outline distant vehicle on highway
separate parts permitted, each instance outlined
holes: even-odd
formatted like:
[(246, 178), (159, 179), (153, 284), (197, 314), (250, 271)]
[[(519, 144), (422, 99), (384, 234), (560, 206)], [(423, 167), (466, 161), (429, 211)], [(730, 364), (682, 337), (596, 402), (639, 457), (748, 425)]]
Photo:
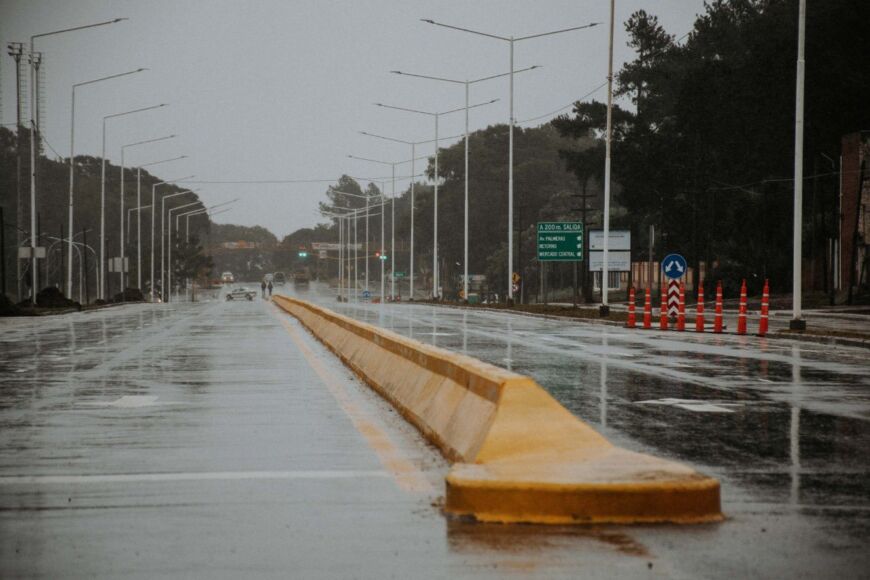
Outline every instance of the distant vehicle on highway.
[(308, 271), (303, 269), (304, 270), (298, 270), (294, 272), (293, 277), (294, 286), (308, 286), (310, 280), (309, 276)]
[(222, 273), (221, 277), (221, 281), (224, 283), (232, 283), (235, 281), (232, 272), (228, 271)]
[(286, 276), (284, 272), (275, 272), (273, 276), (273, 280), (275, 285), (278, 285), (283, 286), (286, 282)]
[(264, 275), (263, 280), (264, 282), (268, 284), (268, 283), (273, 281), (273, 275), (272, 273), (268, 273)]
[(226, 296), (226, 301), (241, 300), (245, 300), (252, 301), (256, 296), (256, 292), (255, 290), (243, 287), (238, 287), (229, 292)]

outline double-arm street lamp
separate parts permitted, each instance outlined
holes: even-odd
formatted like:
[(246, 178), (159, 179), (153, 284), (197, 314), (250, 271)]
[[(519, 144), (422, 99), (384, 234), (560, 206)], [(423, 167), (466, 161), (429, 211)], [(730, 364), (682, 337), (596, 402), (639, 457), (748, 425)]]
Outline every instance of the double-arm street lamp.
[(508, 302), (512, 303), (514, 297), (512, 275), (514, 270), (513, 257), (513, 246), (514, 242), (513, 229), (513, 197), (514, 190), (513, 167), (513, 131), (515, 122), (514, 113), (514, 47), (516, 42), (595, 27), (599, 23), (594, 23), (520, 37), (513, 36), (505, 37), (441, 23), (430, 19), (420, 19), (424, 22), (449, 29), (473, 34), (509, 43), (510, 66), (509, 143), (508, 178), (508, 269), (507, 273), (508, 281)]
[[(68, 226), (70, 232), (72, 232), (74, 227), (74, 192), (75, 144), (74, 140), (75, 132), (75, 121), (76, 89), (80, 87), (143, 72), (149, 69), (143, 68), (142, 68), (78, 83), (72, 85), (71, 96), (70, 148), (69, 169), (69, 193)], [(72, 294), (73, 266), (72, 268), (73, 250), (73, 243), (71, 237), (68, 244), (68, 265), (67, 296), (71, 298)]]
[(439, 181), (438, 167), (439, 155), (438, 151), (439, 139), (439, 120), (441, 116), (457, 112), (491, 104), (499, 99), (494, 99), (489, 101), (472, 105), (441, 112), (434, 112), (394, 106), (377, 103), (375, 105), (385, 108), (414, 113), (433, 117), (435, 122), (435, 140), (434, 177), (433, 238), (433, 298), (438, 299), (440, 294), (439, 289), (438, 250), (438, 203)]
[[(30, 54), (30, 167), (31, 219), (31, 232), (37, 232), (36, 189), (37, 159), (37, 129), (41, 133), (41, 128), (38, 128), (36, 119), (37, 103), (36, 91), (37, 69), (41, 60), (38, 56), (35, 46), (36, 39), (108, 25), (127, 20), (127, 18), (117, 18), (115, 19), (81, 26), (73, 27), (32, 35), (29, 42)], [(35, 305), (38, 288), (37, 247), (38, 241), (36, 236), (31, 236), (32, 290), (31, 302)]]
[[(125, 179), (124, 175), (125, 165), (125, 157), (126, 149), (129, 148), (173, 139), (177, 136), (175, 134), (166, 136), (139, 141), (121, 146), (120, 185), (120, 248), (121, 266), (120, 271), (121, 291), (124, 292), (125, 286), (125, 276), (126, 270), (125, 266), (126, 250), (124, 225), (125, 205)], [(137, 185), (137, 206), (141, 205), (141, 189)]]
[[(468, 280), (469, 274), (468, 269), (469, 223), (469, 109), (470, 85), (511, 75), (511, 72), (488, 76), (472, 80), (460, 80), (395, 71), (390, 71), (395, 74), (444, 82), (464, 85), (465, 101), (464, 165), (464, 248), (463, 257), (464, 271), (463, 294), (464, 299), (468, 301)], [(517, 73), (529, 71), (540, 67), (539, 64), (512, 72)]]

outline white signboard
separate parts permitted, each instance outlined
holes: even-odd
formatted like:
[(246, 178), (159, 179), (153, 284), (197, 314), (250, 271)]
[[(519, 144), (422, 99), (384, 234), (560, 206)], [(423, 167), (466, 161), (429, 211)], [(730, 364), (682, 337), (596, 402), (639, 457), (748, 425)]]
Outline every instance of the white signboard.
[[(112, 257), (109, 261), (109, 272), (114, 273), (121, 273), (122, 257)], [(129, 272), (129, 257), (123, 257), (124, 272)]]
[[(631, 255), (630, 251), (618, 251), (608, 250), (608, 272), (626, 272), (630, 271), (631, 263)], [(589, 271), (595, 272), (599, 272), (603, 270), (603, 251), (589, 251)]]
[[(609, 251), (629, 251), (631, 248), (631, 232), (628, 230), (611, 230), (609, 233)], [(592, 251), (599, 250), (603, 251), (604, 247), (604, 239), (603, 230), (589, 230), (589, 249)], [(602, 269), (599, 266), (598, 270)]]

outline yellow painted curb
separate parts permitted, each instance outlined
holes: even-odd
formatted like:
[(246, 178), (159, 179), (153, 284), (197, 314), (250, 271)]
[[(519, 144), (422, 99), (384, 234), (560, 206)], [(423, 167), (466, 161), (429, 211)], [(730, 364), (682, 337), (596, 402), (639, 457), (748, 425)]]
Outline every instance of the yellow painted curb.
[(454, 463), (446, 479), (446, 512), (492, 522), (567, 523), (706, 522), (722, 520), (719, 482), (682, 464), (616, 447), (562, 406), (531, 379), (466, 356), (456, 354), (338, 314), (307, 302), (282, 296), (272, 296), (273, 302), (294, 316), (362, 378), (391, 403)]

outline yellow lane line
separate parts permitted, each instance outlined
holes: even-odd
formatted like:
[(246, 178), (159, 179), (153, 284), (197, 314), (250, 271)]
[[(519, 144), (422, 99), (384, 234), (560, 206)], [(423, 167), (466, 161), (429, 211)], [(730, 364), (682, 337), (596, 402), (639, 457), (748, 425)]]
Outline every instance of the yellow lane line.
[(339, 405), (376, 455), (383, 466), (393, 477), (399, 487), (404, 491), (418, 493), (433, 493), (434, 489), (424, 475), (414, 464), (404, 457), (401, 451), (373, 417), (357, 404), (355, 403), (340, 379), (326, 366), (318, 355), (304, 341), (299, 328), (290, 323), (282, 311), (278, 312), (276, 305), (271, 313), (278, 319), (288, 332), (292, 340), (308, 363), (337, 401)]

